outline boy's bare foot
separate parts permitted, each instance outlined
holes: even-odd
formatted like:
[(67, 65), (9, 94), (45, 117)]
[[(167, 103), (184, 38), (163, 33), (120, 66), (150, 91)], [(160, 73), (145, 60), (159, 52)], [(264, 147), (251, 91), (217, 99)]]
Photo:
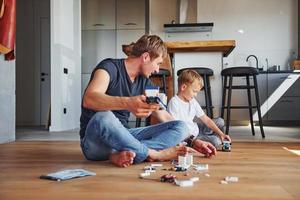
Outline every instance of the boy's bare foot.
[(133, 164), (134, 157), (137, 155), (133, 152), (129, 151), (124, 151), (120, 152), (112, 153), (109, 158), (110, 161), (114, 164), (120, 167), (127, 167)]
[(191, 148), (184, 146), (173, 146), (175, 147), (170, 147), (170, 148), (158, 151), (150, 149), (149, 148), (149, 153), (148, 160), (154, 161), (153, 160), (161, 161), (165, 161), (175, 159), (180, 155), (184, 155), (188, 153), (189, 152), (193, 153), (197, 152), (197, 151)]

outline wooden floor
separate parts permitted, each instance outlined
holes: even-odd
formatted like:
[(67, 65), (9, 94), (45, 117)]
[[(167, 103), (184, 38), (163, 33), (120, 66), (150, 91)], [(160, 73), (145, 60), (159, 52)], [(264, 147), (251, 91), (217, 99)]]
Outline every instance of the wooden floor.
[[(15, 142), (13, 143), (0, 145), (0, 200), (7, 200), (22, 199), (27, 200), (87, 199), (144, 199), (199, 199), (226, 199), (249, 199), (253, 200), (266, 199), (270, 200), (300, 199), (300, 157), (282, 148), (285, 147), (300, 151), (300, 143), (234, 143), (230, 153), (218, 152), (218, 156), (211, 159), (201, 158), (194, 158), (196, 163), (209, 163), (209, 173), (211, 177), (205, 177), (203, 173), (195, 174), (201, 179), (192, 188), (181, 188), (172, 184), (159, 182), (158, 178), (167, 172), (159, 169), (149, 180), (139, 179), (138, 175), (148, 163), (144, 163), (127, 168), (117, 168), (106, 162), (98, 162), (86, 161), (81, 154), (78, 142)], [(61, 182), (42, 180), (38, 178), (41, 174), (45, 174), (59, 170), (71, 168), (83, 168), (97, 173), (96, 176)], [(226, 176), (239, 176), (239, 182), (226, 185), (220, 184), (220, 180)], [(176, 172), (177, 177), (187, 178), (181, 174)], [(164, 162), (164, 167), (170, 166), (170, 162)]]

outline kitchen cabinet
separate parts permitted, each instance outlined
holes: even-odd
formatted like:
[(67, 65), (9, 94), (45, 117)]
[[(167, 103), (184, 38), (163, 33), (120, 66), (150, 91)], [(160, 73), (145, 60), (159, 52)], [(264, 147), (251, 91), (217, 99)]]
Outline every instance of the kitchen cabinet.
[(116, 3), (117, 20), (117, 24), (116, 28), (119, 29), (145, 29), (145, 0), (117, 0)]
[(82, 1), (82, 30), (96, 30), (111, 29), (115, 29), (115, 22), (116, 20), (115, 15), (116, 17), (115, 8), (116, 4), (115, 0), (85, 0), (87, 1)]
[(116, 41), (115, 39), (116, 35), (116, 31), (114, 30), (99, 30), (95, 31), (82, 31), (82, 73), (92, 73), (93, 70), (98, 63), (102, 60), (106, 58), (113, 58), (115, 57), (116, 45)]
[(145, 34), (145, 29), (140, 29), (142, 30), (119, 30), (115, 31), (117, 32), (116, 40), (117, 38), (116, 45), (116, 57), (119, 58), (125, 58), (127, 57), (123, 51), (122, 50), (122, 45), (125, 44), (129, 44), (138, 40), (141, 36)]
[[(287, 121), (285, 120), (294, 121), (299, 121), (300, 119), (300, 93), (299, 88), (300, 84), (300, 80), (298, 79), (283, 95), (271, 108), (268, 108), (268, 113), (267, 113), (269, 122), (270, 121)], [(285, 74), (279, 73), (281, 74), (269, 74), (268, 77), (268, 94), (269, 96), (279, 87), (282, 82), (288, 79), (292, 79), (289, 77), (290, 73), (283, 73)]]
[(275, 121), (280, 120), (278, 121), (283, 121), (287, 120), (292, 121), (299, 121), (300, 119), (300, 111), (299, 113), (300, 107), (300, 97), (292, 97), (282, 96), (270, 110), (269, 109), (268, 116), (268, 120)]

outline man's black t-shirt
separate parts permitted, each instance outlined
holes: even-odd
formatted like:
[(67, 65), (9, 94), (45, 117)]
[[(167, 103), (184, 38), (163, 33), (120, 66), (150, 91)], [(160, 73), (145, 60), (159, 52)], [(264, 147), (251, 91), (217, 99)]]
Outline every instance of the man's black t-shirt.
[[(91, 75), (90, 81), (92, 80), (96, 70), (103, 69), (107, 71), (110, 77), (108, 88), (105, 94), (112, 96), (119, 96), (126, 97), (135, 96), (143, 94), (144, 90), (147, 85), (152, 85), (149, 79), (141, 75), (137, 76), (134, 82), (131, 81), (125, 67), (124, 59), (105, 59), (99, 63), (93, 71)], [(89, 121), (97, 111), (85, 108), (81, 106), (82, 110), (80, 120), (80, 136), (81, 140), (84, 137), (86, 128)], [(114, 114), (126, 128), (129, 128), (128, 124), (128, 120), (130, 113), (126, 110), (111, 110)]]

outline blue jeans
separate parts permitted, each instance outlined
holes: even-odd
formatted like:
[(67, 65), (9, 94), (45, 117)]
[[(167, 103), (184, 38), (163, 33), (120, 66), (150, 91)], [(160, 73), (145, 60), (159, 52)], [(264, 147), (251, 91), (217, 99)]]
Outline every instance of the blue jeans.
[(161, 150), (177, 145), (188, 136), (188, 129), (183, 121), (172, 121), (151, 126), (145, 127), (126, 129), (111, 111), (102, 111), (96, 113), (89, 122), (86, 129), (84, 138), (81, 141), (81, 146), (83, 153), (88, 160), (108, 160), (110, 154), (116, 151), (131, 151), (136, 153), (136, 157), (134, 159), (134, 163), (139, 163), (145, 160), (148, 155), (148, 149)]
[[(199, 130), (199, 135), (196, 137), (204, 141), (205, 141), (212, 143), (217, 149), (222, 143), (221, 138), (209, 128), (204, 124), (198, 124)], [(219, 118), (212, 119), (219, 129), (223, 130), (225, 124), (223, 119), (219, 117)]]

